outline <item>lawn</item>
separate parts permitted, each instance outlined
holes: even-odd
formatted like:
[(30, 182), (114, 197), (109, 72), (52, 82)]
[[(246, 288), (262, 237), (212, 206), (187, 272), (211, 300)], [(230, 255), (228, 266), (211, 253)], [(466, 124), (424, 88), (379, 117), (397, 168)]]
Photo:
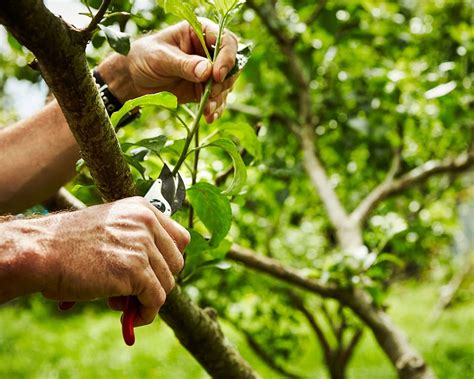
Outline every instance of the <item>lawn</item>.
[[(52, 310), (53, 305), (36, 296), (26, 301), (11, 303), (0, 308), (0, 378), (7, 378), (169, 378), (196, 379), (208, 377), (195, 361), (179, 344), (168, 327), (158, 319), (153, 325), (137, 329), (137, 341), (134, 347), (126, 347), (121, 340), (118, 313), (106, 310), (99, 306), (81, 306), (63, 314)], [(390, 313), (397, 323), (406, 331), (414, 345), (419, 349), (434, 369), (439, 378), (459, 379), (472, 378), (474, 374), (474, 302), (472, 298), (445, 311), (435, 325), (430, 320), (430, 315), (436, 300), (439, 285), (421, 285), (411, 282), (394, 287), (388, 300)], [(396, 378), (394, 370), (367, 331), (351, 362), (348, 374), (348, 378)], [(321, 378), (327, 375), (321, 362), (319, 347), (313, 342), (306, 350), (305, 355), (287, 365), (288, 369), (300, 373), (306, 378)], [(264, 379), (280, 377), (265, 366), (246, 345), (242, 337), (229, 326), (224, 324), (225, 331), (232, 343), (236, 344), (244, 355)]]

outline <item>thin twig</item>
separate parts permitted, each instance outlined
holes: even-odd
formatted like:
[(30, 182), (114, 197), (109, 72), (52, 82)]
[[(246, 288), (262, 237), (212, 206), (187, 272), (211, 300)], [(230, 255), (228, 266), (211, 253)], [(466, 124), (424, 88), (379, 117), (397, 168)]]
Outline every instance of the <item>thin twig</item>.
[(96, 30), (96, 29), (98, 25), (102, 20), (111, 2), (111, 0), (103, 0), (97, 12), (89, 24), (83, 31), (85, 33), (90, 33)]

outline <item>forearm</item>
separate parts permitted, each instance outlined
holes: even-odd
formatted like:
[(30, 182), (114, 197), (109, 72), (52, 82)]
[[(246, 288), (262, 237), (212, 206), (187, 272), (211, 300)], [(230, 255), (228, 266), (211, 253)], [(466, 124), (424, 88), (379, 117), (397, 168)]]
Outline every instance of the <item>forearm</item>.
[(0, 240), (0, 304), (19, 296), (42, 291), (43, 283), (47, 277), (46, 270), (47, 266), (45, 256), (41, 250), (41, 244), (37, 242), (33, 235), (44, 234), (45, 231), (41, 231), (35, 226), (26, 220), (9, 221), (3, 222), (0, 217), (0, 234), (2, 237)]
[(0, 159), (2, 163), (0, 167), (0, 214), (18, 212), (42, 201), (49, 197), (62, 185), (71, 179), (74, 174), (75, 163), (80, 157), (77, 145), (70, 131), (59, 106), (53, 101), (37, 114), (8, 127), (0, 130)]

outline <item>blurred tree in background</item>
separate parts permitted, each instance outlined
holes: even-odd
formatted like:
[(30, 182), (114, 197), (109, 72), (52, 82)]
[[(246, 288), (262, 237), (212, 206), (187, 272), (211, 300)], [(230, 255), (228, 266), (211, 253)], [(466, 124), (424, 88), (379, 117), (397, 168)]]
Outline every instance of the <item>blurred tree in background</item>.
[[(474, 133), (472, 56), (473, 50), (472, 2), (466, 0), (332, 1), (300, 1), (248, 0), (229, 26), (246, 43), (253, 44), (252, 55), (228, 102), (228, 110), (216, 124), (201, 125), (201, 138), (231, 131), (247, 165), (248, 183), (240, 193), (231, 197), (233, 223), (228, 237), (216, 250), (200, 244), (196, 235), (187, 254), (187, 264), (180, 282), (185, 292), (201, 307), (210, 307), (246, 341), (245, 345), (266, 365), (265, 376), (300, 377), (319, 377), (322, 363), (332, 379), (346, 377), (351, 357), (368, 342), (366, 335), (372, 333), (393, 367), (364, 376), (421, 378), (432, 377), (431, 366), (439, 377), (467, 377), (474, 370), (472, 350), (461, 351), (462, 358), (421, 358), (431, 348), (408, 342), (416, 338), (417, 327), (393, 324), (387, 300), (391, 287), (402, 281), (414, 280), (421, 296), (432, 281), (446, 284), (431, 308), (422, 305), (427, 299), (420, 299), (418, 322), (429, 325), (420, 334), (441, 327), (439, 319), (446, 308), (461, 301), (472, 302), (473, 198)], [(150, 155), (134, 161), (132, 172), (139, 187), (159, 174), (162, 159), (173, 164), (182, 145), (182, 126), (165, 110), (145, 107), (141, 118), (117, 133), (122, 143), (165, 134), (169, 141), (157, 158)], [(127, 32), (134, 38), (177, 21), (153, 2), (113, 1), (103, 23), (113, 31)], [(26, 64), (34, 57), (9, 34), (5, 34), (0, 53), (0, 88), (3, 94), (11, 77), (40, 85), (40, 75)], [(226, 188), (233, 177), (231, 161), (225, 152), (211, 149), (201, 151), (196, 178)], [(67, 189), (88, 205), (102, 201), (86, 168), (82, 169)], [(86, 51), (91, 68), (111, 51), (103, 32), (96, 33)], [(5, 126), (15, 119), (8, 93), (1, 98), (0, 119)], [(315, 340), (320, 347), (310, 364), (302, 368), (297, 363)], [(207, 2), (191, 1), (198, 15), (210, 16)], [(456, 372), (441, 367), (442, 360), (458, 361)], [(461, 338), (472, 326), (472, 316), (465, 329), (452, 330)], [(186, 224), (189, 214), (181, 211), (177, 219)], [(195, 229), (205, 235), (206, 231), (198, 220)], [(91, 8), (98, 9), (100, 1), (89, 1)], [(250, 127), (256, 131), (258, 143), (248, 131)], [(364, 378), (362, 368), (352, 374)], [(405, 307), (403, 300), (397, 299), (397, 307)]]

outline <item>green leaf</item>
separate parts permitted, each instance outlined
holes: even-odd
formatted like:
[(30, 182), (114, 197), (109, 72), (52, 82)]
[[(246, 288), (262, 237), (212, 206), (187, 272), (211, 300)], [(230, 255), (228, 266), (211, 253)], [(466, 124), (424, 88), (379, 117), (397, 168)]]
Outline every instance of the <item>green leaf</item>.
[(166, 136), (162, 135), (160, 135), (155, 137), (139, 140), (141, 141), (135, 142), (126, 142), (121, 144), (122, 149), (125, 153), (131, 146), (140, 146), (146, 148), (151, 151), (158, 155), (159, 155), (166, 142)]
[(113, 49), (117, 52), (123, 55), (127, 55), (130, 49), (130, 37), (128, 34), (118, 31), (116, 31), (108, 27), (99, 24), (100, 29), (104, 32), (108, 42)]
[(223, 16), (224, 16), (228, 13), (234, 10), (245, 3), (245, 0), (213, 0), (214, 5), (218, 12)]
[(233, 195), (238, 194), (247, 181), (247, 173), (245, 165), (239, 152), (236, 145), (229, 139), (222, 138), (213, 141), (206, 145), (201, 147), (208, 147), (212, 146), (221, 148), (228, 153), (232, 160), (234, 168), (234, 175), (231, 183), (227, 189), (222, 193), (225, 195)]
[(203, 182), (195, 184), (187, 190), (188, 199), (194, 209), (196, 214), (211, 234), (210, 246), (215, 247), (222, 241), (229, 231), (231, 225), (232, 217), (230, 202), (225, 196), (221, 194), (218, 188), (210, 184)]
[(403, 260), (399, 258), (399, 257), (393, 254), (387, 253), (383, 253), (378, 255), (376, 260), (376, 264), (378, 264), (382, 262), (390, 262), (394, 264), (399, 267), (403, 267), (405, 265), (404, 264)]
[(218, 126), (219, 133), (227, 137), (234, 136), (238, 138), (240, 145), (244, 148), (257, 160), (261, 159), (261, 146), (257, 138), (254, 128), (247, 123), (241, 122), (237, 123), (227, 122)]
[(151, 94), (146, 95), (130, 100), (126, 101), (124, 105), (118, 111), (113, 113), (111, 117), (111, 121), (114, 127), (116, 127), (120, 120), (129, 112), (137, 107), (142, 106), (153, 105), (172, 110), (175, 110), (177, 107), (177, 100), (176, 96), (168, 92), (159, 92), (161, 93)]
[(126, 161), (129, 165), (133, 167), (139, 172), (143, 179), (147, 179), (145, 177), (145, 169), (141, 164), (139, 160), (128, 154), (123, 154), (124, 157)]
[(223, 260), (230, 249), (232, 243), (226, 239), (222, 240), (218, 246), (214, 248), (210, 246), (208, 241), (199, 233), (189, 228), (189, 232), (191, 236), (191, 240), (189, 244), (186, 248), (186, 265), (182, 277), (186, 280), (190, 278), (197, 270), (207, 267), (211, 267), (214, 266)]
[(211, 56), (210, 55), (203, 35), (202, 26), (197, 17), (191, 5), (184, 1), (178, 0), (157, 0), (159, 6), (162, 7), (165, 13), (169, 13), (187, 21), (193, 28), (205, 52), (208, 59), (211, 60)]
[(76, 162), (75, 167), (75, 169), (76, 173), (80, 173), (82, 170), (86, 165), (85, 166), (85, 161), (81, 158)]

